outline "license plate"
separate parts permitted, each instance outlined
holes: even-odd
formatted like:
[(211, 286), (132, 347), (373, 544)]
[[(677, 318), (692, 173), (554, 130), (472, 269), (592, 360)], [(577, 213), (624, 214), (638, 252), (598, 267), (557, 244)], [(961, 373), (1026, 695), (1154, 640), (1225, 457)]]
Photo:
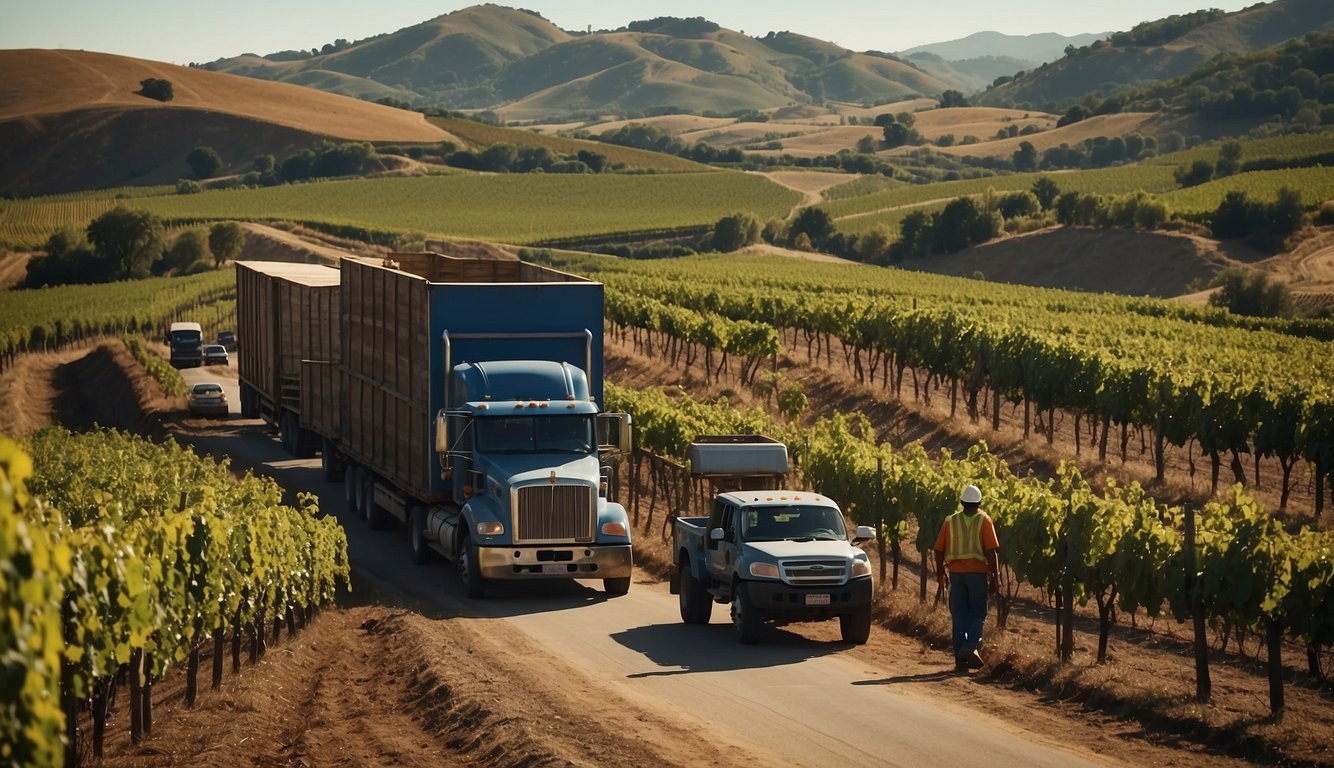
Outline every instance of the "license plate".
[(830, 605), (831, 597), (829, 594), (807, 594), (805, 597), (805, 604), (813, 606), (824, 605)]
[(568, 567), (562, 563), (543, 563), (541, 573), (545, 575), (563, 575), (568, 573)]

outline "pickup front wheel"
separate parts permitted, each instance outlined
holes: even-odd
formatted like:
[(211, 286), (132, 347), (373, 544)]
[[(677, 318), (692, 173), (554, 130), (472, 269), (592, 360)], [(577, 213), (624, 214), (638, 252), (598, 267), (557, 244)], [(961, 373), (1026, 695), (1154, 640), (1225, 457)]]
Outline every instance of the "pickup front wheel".
[(841, 635), (843, 642), (859, 645), (864, 644), (868, 641), (872, 622), (871, 606), (867, 605), (857, 609), (852, 613), (839, 616)]
[(749, 596), (748, 585), (743, 582), (736, 585), (733, 591), (733, 598), (731, 606), (731, 612), (735, 637), (741, 644), (753, 644), (757, 642), (762, 624), (762, 617), (755, 608)]
[(689, 562), (682, 562), (680, 566), (679, 581), (680, 586), (679, 595), (680, 616), (683, 622), (690, 624), (708, 624), (710, 620), (712, 611), (712, 599), (708, 592), (705, 584), (692, 576)]

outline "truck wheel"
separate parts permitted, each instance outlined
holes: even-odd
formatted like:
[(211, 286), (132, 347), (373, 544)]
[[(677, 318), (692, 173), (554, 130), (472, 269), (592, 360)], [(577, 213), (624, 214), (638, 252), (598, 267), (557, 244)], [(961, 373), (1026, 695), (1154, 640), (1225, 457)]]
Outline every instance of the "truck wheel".
[(295, 451), (298, 458), (307, 459), (314, 458), (319, 448), (319, 436), (309, 430), (299, 426), (300, 418), (293, 416)]
[(410, 541), (412, 560), (416, 564), (426, 564), (431, 561), (433, 553), (425, 537), (426, 509), (418, 505), (414, 505), (408, 511), (408, 523), (410, 530)]
[(747, 585), (743, 582), (736, 585), (733, 594), (731, 609), (734, 632), (737, 641), (743, 644), (755, 644), (758, 640), (763, 618), (754, 607), (750, 598)]
[(680, 583), (679, 600), (680, 613), (682, 621), (689, 624), (708, 624), (711, 618), (712, 608), (712, 600), (704, 584), (693, 577), (688, 562), (681, 562), (679, 579)]
[(372, 478), (370, 471), (365, 467), (358, 466), (356, 470), (355, 492), (356, 496), (354, 505), (358, 517), (364, 522), (369, 523), (369, 501)]
[(329, 482), (334, 482), (340, 479), (343, 473), (343, 469), (338, 461), (336, 443), (328, 438), (322, 438), (320, 447), (321, 457), (321, 467), (324, 479)]
[(627, 594), (630, 588), (631, 582), (631, 577), (624, 577), (620, 578), (612, 578), (604, 579), (604, 591), (609, 595), (618, 596)]
[(868, 640), (872, 622), (871, 607), (867, 605), (859, 608), (853, 613), (839, 616), (841, 635), (843, 642), (859, 645), (865, 644)]
[(371, 530), (385, 530), (388, 526), (388, 514), (377, 506), (374, 499), (374, 487), (376, 480), (375, 474), (369, 469), (363, 467), (361, 512), (364, 520)]
[(354, 464), (350, 464), (344, 467), (343, 476), (345, 501), (350, 509), (355, 512), (356, 510), (356, 488), (358, 472), (358, 467)]
[(465, 596), (470, 599), (481, 599), (484, 595), (485, 589), (484, 580), (481, 575), (477, 548), (468, 537), (461, 543), (459, 552), (456, 562), (459, 578), (462, 583)]

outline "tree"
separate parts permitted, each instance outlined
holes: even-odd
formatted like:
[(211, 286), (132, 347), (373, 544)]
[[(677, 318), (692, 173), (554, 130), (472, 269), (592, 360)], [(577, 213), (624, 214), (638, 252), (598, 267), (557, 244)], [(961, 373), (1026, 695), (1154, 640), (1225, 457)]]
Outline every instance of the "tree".
[(1002, 217), (1006, 219), (1036, 215), (1043, 209), (1035, 193), (1020, 190), (1002, 195), (997, 201), (997, 207)]
[(102, 283), (112, 279), (112, 271), (104, 260), (98, 258), (85, 239), (83, 232), (68, 226), (55, 231), (48, 239), (43, 248), (44, 254), (33, 256), (28, 263), (23, 287), (34, 288), (53, 285)]
[(908, 126), (896, 122), (885, 126), (883, 131), (884, 141), (887, 146), (891, 148), (905, 145), (911, 141), (914, 133)]
[(794, 240), (800, 234), (805, 234), (812, 245), (819, 246), (834, 229), (833, 221), (829, 214), (821, 208), (807, 207), (800, 210), (790, 226), (788, 236)]
[(1174, 172), (1174, 179), (1183, 187), (1190, 187), (1205, 183), (1211, 180), (1214, 174), (1214, 164), (1207, 160), (1201, 159), (1193, 162), (1189, 167), (1179, 166)]
[(222, 160), (216, 151), (209, 147), (200, 146), (195, 148), (187, 155), (186, 160), (196, 178), (205, 179), (213, 177), (222, 166)]
[(227, 261), (236, 259), (240, 254), (244, 246), (246, 235), (244, 230), (236, 221), (215, 223), (209, 231), (208, 240), (208, 246), (212, 253), (217, 268)]
[(152, 265), (152, 271), (154, 275), (184, 274), (195, 264), (199, 262), (207, 263), (210, 258), (210, 252), (208, 238), (202, 230), (190, 229), (179, 234), (173, 242)]
[(95, 219), (88, 225), (87, 236), (99, 257), (115, 265), (112, 275), (114, 279), (138, 278), (146, 276), (150, 265), (158, 259), (163, 247), (161, 221), (146, 211), (131, 210), (122, 206), (118, 206)]
[(1020, 143), (1018, 150), (1014, 151), (1013, 160), (1016, 171), (1023, 172), (1037, 171), (1039, 155), (1034, 145), (1027, 141)]
[(863, 262), (868, 264), (885, 265), (889, 263), (890, 247), (893, 241), (892, 235), (886, 226), (882, 224), (878, 224), (858, 239), (856, 249)]
[(982, 212), (976, 200), (968, 197), (959, 197), (948, 203), (942, 211), (934, 228), (936, 245), (942, 253), (952, 253), (962, 250), (971, 244), (974, 229)]
[(1244, 272), (1233, 269), (1222, 272), (1215, 280), (1222, 288), (1211, 296), (1208, 302), (1214, 306), (1224, 307), (1234, 314), (1264, 317), (1291, 317), (1295, 312), (1291, 294), (1286, 284), (1270, 280), (1268, 273), (1258, 272), (1248, 275)]
[(174, 98), (173, 87), (170, 81), (164, 79), (154, 78), (146, 78), (140, 81), (141, 89), (139, 93), (144, 96), (150, 98), (163, 102), (171, 101)]
[(872, 135), (866, 135), (859, 139), (856, 144), (856, 149), (858, 153), (865, 154), (872, 154), (878, 149), (878, 142)]
[(968, 102), (961, 92), (956, 90), (946, 90), (941, 93), (939, 104), (940, 108), (959, 107), (964, 107), (968, 106)]
[(895, 122), (894, 116), (890, 113), (882, 113), (875, 116), (873, 120), (873, 125), (883, 128)]
[(1061, 193), (1057, 184), (1049, 176), (1041, 176), (1032, 185), (1031, 190), (1034, 195), (1040, 204), (1043, 210), (1050, 210), (1054, 203)]
[(759, 241), (761, 226), (757, 217), (749, 213), (738, 213), (721, 219), (715, 224), (713, 232), (713, 249), (719, 252), (731, 252)]
[(1220, 148), (1218, 159), (1215, 165), (1215, 177), (1220, 178), (1232, 175), (1238, 172), (1243, 149), (1241, 143), (1235, 140), (1223, 143)]

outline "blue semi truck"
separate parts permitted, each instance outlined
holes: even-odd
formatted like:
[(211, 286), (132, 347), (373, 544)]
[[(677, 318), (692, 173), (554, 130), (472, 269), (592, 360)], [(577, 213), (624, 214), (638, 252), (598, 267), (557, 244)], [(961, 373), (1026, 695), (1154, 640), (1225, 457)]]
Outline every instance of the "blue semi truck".
[(284, 444), (297, 455), (320, 454), (326, 478), (342, 476), (348, 502), (371, 529), (388, 527), (395, 518), (408, 528), (411, 559), (422, 564), (438, 554), (455, 564), (467, 597), (482, 598), (490, 581), (542, 579), (596, 579), (613, 595), (628, 592), (632, 573), (630, 525), (624, 507), (615, 501), (610, 459), (629, 449), (630, 417), (603, 412), (603, 285), (531, 263), (417, 253), (370, 259), (344, 258), (337, 268), (244, 262), (238, 264), (238, 325), (243, 414), (269, 417), (284, 434)]

